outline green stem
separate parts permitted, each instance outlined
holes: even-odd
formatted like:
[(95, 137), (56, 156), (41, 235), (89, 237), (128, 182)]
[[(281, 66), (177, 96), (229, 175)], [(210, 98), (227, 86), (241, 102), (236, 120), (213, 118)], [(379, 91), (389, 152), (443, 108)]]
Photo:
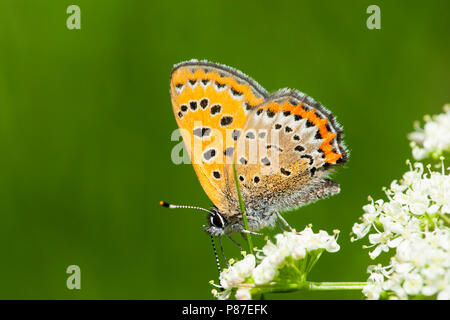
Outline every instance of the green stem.
[(272, 285), (263, 285), (255, 286), (255, 288), (260, 290), (265, 293), (281, 293), (298, 291), (302, 290), (315, 291), (328, 291), (355, 290), (361, 290), (368, 284), (365, 282), (316, 282), (305, 281), (298, 283), (294, 283), (279, 285), (276, 284)]
[(314, 291), (321, 291), (342, 290), (361, 290), (368, 284), (365, 282), (309, 282), (310, 287), (309, 290)]
[(312, 269), (319, 259), (323, 252), (322, 250), (324, 249), (319, 249), (322, 251), (320, 251), (316, 253), (315, 253), (313, 257), (310, 257), (314, 259), (309, 265), (306, 271), (305, 270), (305, 274), (309, 274), (309, 273)]
[[(242, 198), (239, 183), (238, 181), (236, 168), (234, 162), (233, 165), (233, 169), (235, 182), (236, 184), (237, 192), (239, 200), (240, 208), (242, 215), (244, 228), (245, 230), (249, 230), (247, 217), (245, 211), (245, 207)], [(246, 237), (248, 244), (250, 254), (254, 254), (253, 246), (252, 237), (251, 239), (251, 234), (247, 233)]]
[(446, 224), (450, 225), (450, 218), (448, 218), (445, 214), (439, 213), (439, 216), (443, 219)]

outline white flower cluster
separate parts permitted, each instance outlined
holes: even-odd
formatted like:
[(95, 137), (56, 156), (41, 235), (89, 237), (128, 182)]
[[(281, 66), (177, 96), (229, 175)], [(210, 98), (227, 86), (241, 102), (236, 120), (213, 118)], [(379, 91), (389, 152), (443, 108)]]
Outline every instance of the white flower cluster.
[(395, 249), (395, 255), (391, 258), (389, 266), (369, 266), (368, 271), (370, 275), (368, 284), (362, 292), (370, 299), (378, 299), (384, 297), (406, 299), (416, 296), (435, 297), (439, 299), (450, 299), (450, 228), (448, 227), (450, 210), (450, 176), (445, 174), (442, 168), (442, 173), (431, 171), (425, 173), (422, 163), (416, 163), (412, 169), (404, 174), (401, 181), (393, 181), (386, 194), (389, 201), (377, 200), (363, 207), (364, 213), (361, 219), (363, 223), (355, 223), (352, 230), (357, 239), (363, 238), (368, 234), (370, 245), (366, 248), (374, 248), (369, 254), (373, 260), (382, 252), (387, 252), (391, 249)]
[[(256, 257), (251, 254), (246, 255), (243, 259), (231, 265), (228, 269), (224, 269), (220, 275), (220, 288), (225, 289), (219, 293), (215, 288), (212, 292), (217, 299), (229, 299), (233, 289), (237, 289), (235, 295), (236, 299), (241, 299), (246, 300), (251, 299), (251, 290), (259, 285), (271, 284), (275, 280), (281, 267), (285, 266), (286, 262), (289, 257), (296, 261), (305, 258), (308, 254), (314, 258), (310, 263), (314, 264), (317, 260), (323, 251), (334, 252), (338, 251), (340, 248), (336, 241), (338, 233), (336, 230), (332, 236), (323, 230), (315, 234), (310, 227), (306, 227), (302, 232), (291, 231), (275, 235), (276, 242), (272, 243), (269, 239), (266, 244), (262, 249), (257, 251)], [(305, 268), (308, 272), (311, 268)]]
[(255, 284), (267, 284), (274, 278), (279, 268), (286, 259), (287, 257), (291, 257), (295, 260), (299, 260), (305, 258), (307, 252), (322, 249), (331, 252), (337, 252), (340, 248), (336, 241), (336, 236), (338, 233), (336, 230), (334, 235), (330, 235), (325, 231), (322, 230), (315, 234), (310, 227), (306, 227), (303, 231), (298, 233), (294, 232), (287, 232), (275, 235), (276, 243), (269, 241), (267, 243), (259, 253), (257, 257), (261, 259), (261, 262), (255, 269), (253, 273)]
[(450, 152), (450, 105), (444, 105), (444, 113), (439, 114), (432, 117), (428, 116), (425, 117), (425, 124), (423, 129), (419, 127), (418, 123), (415, 124), (415, 131), (409, 134), (408, 138), (411, 140), (411, 144), (413, 157), (417, 160), (421, 160), (430, 157), (430, 156), (436, 159), (440, 157), (443, 152)]

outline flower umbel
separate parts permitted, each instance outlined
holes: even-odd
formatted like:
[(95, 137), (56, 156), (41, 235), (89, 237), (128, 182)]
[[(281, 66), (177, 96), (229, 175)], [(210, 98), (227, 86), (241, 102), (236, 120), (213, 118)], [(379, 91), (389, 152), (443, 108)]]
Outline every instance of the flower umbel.
[(285, 291), (288, 288), (299, 288), (304, 285), (307, 286), (306, 278), (308, 274), (321, 255), (324, 251), (335, 252), (339, 251), (339, 246), (336, 241), (339, 232), (335, 231), (333, 235), (329, 235), (326, 231), (313, 232), (311, 227), (307, 227), (301, 232), (294, 231), (277, 234), (274, 242), (268, 240), (265, 246), (261, 250), (255, 249), (256, 255), (251, 254), (245, 255), (243, 259), (233, 264), (228, 268), (223, 270), (220, 275), (220, 285), (214, 285), (223, 290), (219, 292), (216, 288), (213, 291), (214, 296), (219, 299), (227, 299), (231, 298), (242, 299), (250, 299), (253, 297), (259, 297), (262, 293), (269, 292)]
[(437, 159), (446, 152), (450, 152), (450, 105), (444, 105), (444, 113), (430, 117), (431, 116), (425, 116), (425, 122), (424, 129), (420, 128), (419, 123), (415, 123), (415, 131), (409, 134), (408, 138), (411, 140), (411, 144), (413, 157), (417, 160), (421, 160), (430, 157)]
[(369, 266), (368, 271), (369, 275), (368, 284), (362, 291), (368, 299), (393, 298), (400, 299), (425, 298), (450, 299), (450, 230), (449, 226), (450, 202), (450, 176), (445, 172), (442, 158), (442, 172), (431, 171), (429, 165), (425, 171), (422, 163), (417, 163), (406, 172), (400, 181), (394, 180), (389, 189), (385, 190), (387, 201), (369, 199), (370, 203), (363, 207), (364, 212), (361, 223), (355, 223), (353, 227), (354, 240), (358, 240), (368, 235), (370, 245), (364, 247), (371, 248), (369, 255), (373, 260), (383, 252), (395, 251), (388, 266)]

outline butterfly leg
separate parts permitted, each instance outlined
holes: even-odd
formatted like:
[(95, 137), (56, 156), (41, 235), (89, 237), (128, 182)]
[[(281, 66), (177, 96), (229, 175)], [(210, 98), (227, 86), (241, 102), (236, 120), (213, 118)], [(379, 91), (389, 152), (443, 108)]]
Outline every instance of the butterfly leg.
[(261, 233), (258, 233), (250, 231), (243, 229), (245, 230), (241, 230), (240, 233), (240, 234), (244, 240), (245, 241), (247, 241), (247, 235), (246, 235), (247, 233), (257, 235), (265, 235)]
[(223, 258), (228, 268), (229, 266), (229, 264), (224, 252), (222, 242), (222, 238), (223, 237), (219, 236), (219, 240), (220, 248), (222, 255)]
[(279, 221), (280, 220), (276, 220), (276, 224), (277, 224), (281, 231), (281, 232), (285, 232), (286, 230), (283, 226)]
[[(245, 234), (243, 233), (254, 234), (256, 236), (262, 236), (265, 234), (249, 230), (243, 228), (239, 230), (243, 236)], [(250, 224), (251, 224), (251, 220), (252, 218), (247, 216), (248, 222)], [(242, 223), (243, 225), (243, 220)]]
[(287, 222), (281, 215), (278, 211), (276, 213), (280, 221), (287, 227), (292, 231), (295, 231), (295, 229), (290, 226)]
[(245, 234), (248, 233), (246, 234), (260, 235), (264, 235), (263, 233), (259, 233), (244, 229), (240, 231), (242, 232), (241, 233)]
[(228, 238), (235, 244), (240, 248), (240, 251), (243, 251), (242, 246), (235, 240), (229, 235), (227, 233)]

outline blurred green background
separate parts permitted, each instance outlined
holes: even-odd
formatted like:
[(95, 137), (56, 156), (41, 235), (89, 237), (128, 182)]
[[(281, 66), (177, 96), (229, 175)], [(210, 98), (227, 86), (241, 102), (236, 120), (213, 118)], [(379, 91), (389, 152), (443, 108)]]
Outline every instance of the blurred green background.
[[(370, 260), (362, 242), (351, 243), (349, 234), (369, 196), (382, 197), (381, 188), (400, 176), (407, 168), (404, 161), (412, 156), (406, 136), (413, 128), (412, 123), (427, 113), (439, 113), (443, 104), (450, 101), (450, 1), (445, 1), (226, 1), (0, 0), (0, 299), (211, 299), (209, 280), (218, 278), (209, 237), (202, 231), (203, 213), (187, 210), (172, 211), (159, 207), (159, 200), (210, 207), (210, 203), (189, 165), (174, 165), (171, 161), (171, 133), (177, 126), (172, 112), (169, 93), (169, 76), (173, 64), (192, 58), (205, 59), (230, 65), (250, 75), (269, 91), (284, 87), (296, 88), (319, 100), (336, 114), (345, 131), (345, 140), (351, 151), (350, 162), (334, 176), (342, 188), (341, 194), (286, 215), (290, 224), (300, 229), (312, 222), (314, 229), (341, 230), (339, 253), (323, 255), (309, 278), (316, 281), (365, 281)], [(360, 299), (361, 293), (315, 292), (270, 295), (266, 298), (301, 299)], [(67, 290), (66, 285), (66, 267), (72, 263), (81, 267), (81, 290)], [(368, 30), (366, 7), (375, 3), (381, 7), (381, 30)], [(72, 3), (81, 7), (81, 30), (68, 30), (66, 9)], [(228, 257), (238, 252), (230, 241), (224, 241)]]

